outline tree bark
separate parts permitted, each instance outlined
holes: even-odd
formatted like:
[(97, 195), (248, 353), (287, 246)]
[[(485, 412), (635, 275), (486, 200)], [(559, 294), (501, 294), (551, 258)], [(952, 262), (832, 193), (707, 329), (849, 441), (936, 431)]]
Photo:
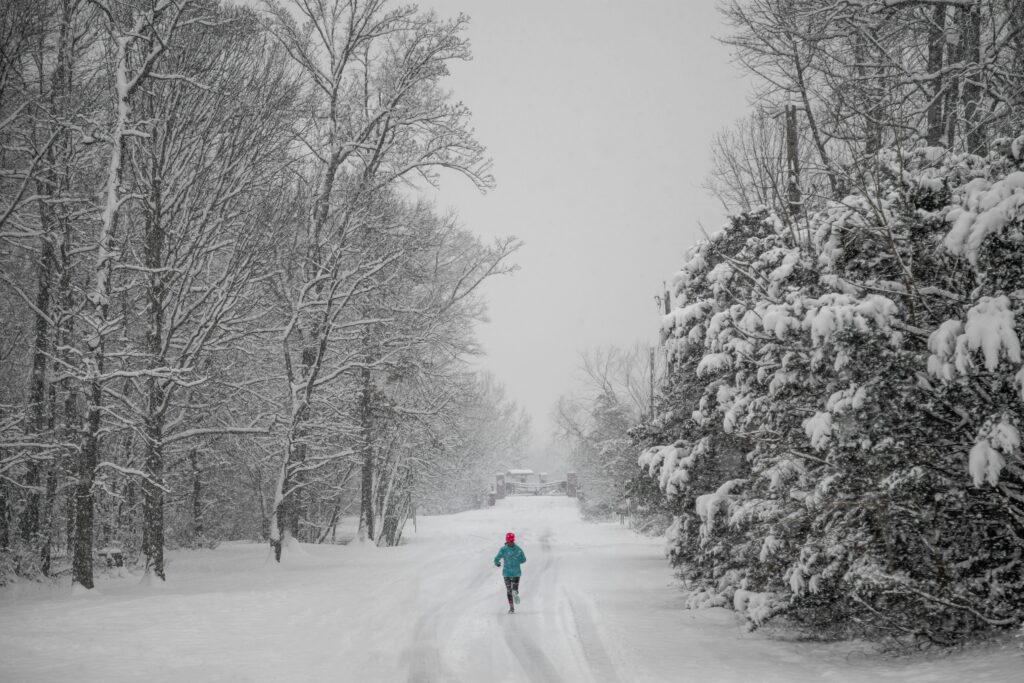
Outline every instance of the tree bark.
[(926, 143), (931, 146), (937, 146), (942, 143), (944, 130), (944, 113), (943, 109), (944, 99), (943, 95), (944, 79), (941, 72), (944, 63), (946, 34), (946, 20), (947, 14), (946, 7), (942, 5), (936, 5), (933, 9), (928, 34), (928, 47), (927, 68), (928, 74), (933, 74), (930, 91), (931, 99), (927, 108), (927, 122)]
[[(0, 486), (0, 549), (8, 549), (10, 546), (10, 523), (9, 519), (10, 515), (9, 504), (7, 498), (6, 489)], [(0, 457), (5, 457), (6, 453), (0, 450)]]
[[(68, 137), (62, 122), (64, 102), (71, 86), (72, 23), (75, 8), (69, 0), (63, 0), (60, 5), (54, 69), (49, 80), (48, 109), (54, 130), (46, 130), (47, 137), (54, 136), (56, 140), (45, 150), (46, 166), (36, 183), (41, 230), (34, 321), (34, 336), (28, 400), (30, 430), (40, 436), (51, 428), (54, 408), (48, 388), (48, 358), (52, 349), (53, 287), (58, 270), (55, 243), (61, 233), (59, 216), (49, 201), (53, 198), (60, 198), (66, 190), (58, 173), (59, 151), (67, 148)], [(41, 530), (40, 525), (44, 517), (43, 466), (38, 460), (29, 460), (25, 482), (29, 489), (28, 499), (20, 521), (20, 535), (25, 542), (39, 541)], [(49, 566), (48, 549), (40, 547), (42, 564)]]
[(374, 455), (372, 425), (372, 373), (368, 366), (361, 369), (361, 377), (362, 389), (359, 404), (359, 411), (362, 442), (360, 502), (359, 536), (361, 540), (375, 540), (373, 487), (374, 481)]
[[(950, 74), (949, 81), (944, 100), (945, 133), (946, 143), (949, 148), (954, 148), (957, 142), (960, 102), (960, 87), (961, 75), (955, 71)], [(962, 40), (954, 42), (947, 42), (947, 52), (946, 63), (951, 65), (959, 63), (962, 58)], [(958, 9), (954, 19), (956, 26), (960, 26), (961, 17)]]
[(976, 2), (970, 6), (959, 10), (963, 60), (968, 67), (963, 78), (963, 96), (965, 139), (966, 148), (969, 153), (982, 155), (986, 153), (987, 134), (982, 106), (983, 90), (981, 81), (983, 69), (981, 47), (981, 6)]
[(297, 501), (299, 493), (297, 485), (301, 476), (301, 467), (306, 456), (306, 447), (302, 440), (302, 423), (306, 411), (305, 407), (300, 407), (298, 413), (293, 419), (293, 426), (288, 436), (288, 440), (275, 494), (275, 501), (270, 539), (276, 562), (280, 562), (284, 545), (289, 537), (297, 538), (299, 522), (299, 510)]
[(43, 515), (41, 528), (40, 549), (41, 571), (44, 576), (49, 576), (52, 565), (52, 549), (54, 522), (54, 514), (57, 497), (58, 475), (58, 468), (55, 464), (47, 468), (45, 497), (43, 503)]
[(110, 299), (112, 292), (113, 264), (115, 257), (115, 244), (123, 200), (121, 189), (125, 149), (130, 133), (132, 82), (129, 49), (143, 26), (139, 18), (133, 36), (118, 35), (115, 67), (116, 75), (116, 111), (106, 180), (105, 203), (96, 240), (96, 258), (90, 290), (86, 296), (87, 346), (83, 355), (88, 404), (84, 431), (79, 449), (75, 506), (75, 549), (73, 561), (73, 581), (87, 588), (93, 588), (92, 546), (94, 517), (92, 485), (99, 456), (102, 415), (106, 332)]
[(381, 517), (382, 521), (377, 545), (386, 546), (397, 546), (401, 539), (402, 531), (411, 511), (411, 491), (413, 480), (411, 468), (404, 468), (400, 473), (396, 467), (389, 485), (388, 495), (382, 507)]
[[(94, 586), (92, 557), (93, 545), (94, 503), (92, 487), (99, 455), (102, 394), (102, 384), (97, 379), (90, 383), (89, 404), (87, 409), (85, 429), (77, 463), (77, 482), (75, 486), (74, 552), (72, 566), (72, 581), (90, 590)], [(95, 373), (103, 373), (103, 358), (100, 354), (96, 360)]]
[(147, 366), (151, 373), (146, 380), (147, 399), (145, 419), (146, 438), (145, 445), (145, 464), (146, 478), (142, 481), (143, 497), (144, 551), (147, 570), (151, 569), (158, 578), (165, 580), (164, 564), (163, 483), (163, 435), (167, 396), (165, 381), (154, 373), (167, 365), (163, 349), (165, 292), (163, 258), (165, 235), (161, 205), (161, 185), (158, 149), (160, 144), (160, 133), (155, 129), (149, 138), (153, 146), (152, 181), (145, 224), (143, 261), (147, 270), (146, 299), (146, 328), (145, 349), (147, 357)]
[[(873, 158), (881, 148), (882, 143), (880, 83), (880, 67), (876, 67), (875, 73), (869, 73), (868, 64), (873, 61), (867, 36), (858, 31), (855, 40), (855, 58), (858, 77), (861, 85), (860, 90), (865, 101), (864, 108), (864, 152), (870, 166)], [(870, 28), (873, 39), (874, 31)]]
[(192, 473), (192, 500), (191, 504), (192, 518), (192, 528), (193, 536), (196, 541), (204, 534), (201, 497), (202, 490), (201, 471), (198, 461), (197, 449), (194, 448), (189, 450), (188, 457)]
[[(54, 252), (51, 237), (53, 222), (44, 208), (43, 231), (37, 274), (37, 285), (33, 348), (28, 400), (30, 430), (36, 435), (42, 436), (47, 430), (48, 418), (47, 393), (47, 361), (50, 344), (50, 317), (51, 287), (54, 270)], [(19, 523), (19, 534), (23, 541), (31, 543), (37, 540), (40, 530), (41, 509), (43, 498), (43, 464), (34, 458), (28, 461), (25, 483), (28, 488), (28, 498)]]
[(798, 140), (797, 110), (795, 105), (787, 104), (785, 108), (785, 129), (787, 172), (787, 186), (786, 193), (789, 212), (793, 217), (801, 214), (803, 205), (800, 184), (800, 172)]

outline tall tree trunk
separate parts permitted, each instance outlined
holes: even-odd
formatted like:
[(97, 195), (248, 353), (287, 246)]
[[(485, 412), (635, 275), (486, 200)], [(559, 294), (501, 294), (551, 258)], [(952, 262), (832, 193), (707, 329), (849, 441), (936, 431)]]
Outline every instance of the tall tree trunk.
[(394, 511), (400, 495), (398, 490), (399, 469), (401, 461), (401, 454), (396, 450), (391, 450), (394, 457), (394, 463), (388, 467), (386, 462), (382, 464), (377, 485), (377, 496), (375, 513), (375, 518), (380, 520), (380, 527), (378, 531), (377, 544), (385, 546), (391, 545), (390, 540), (393, 535), (394, 525)]
[[(43, 208), (43, 230), (37, 274), (37, 285), (32, 362), (28, 395), (29, 423), (32, 433), (41, 437), (47, 430), (49, 410), (47, 404), (47, 361), (50, 344), (51, 287), (54, 270), (54, 251), (51, 237), (53, 222), (48, 209)], [(18, 532), (24, 542), (37, 543), (40, 530), (41, 509), (43, 498), (43, 463), (35, 458), (28, 461), (25, 483), (28, 488), (28, 499), (21, 515)]]
[(198, 460), (198, 453), (196, 448), (191, 448), (188, 453), (188, 457), (192, 473), (192, 499), (191, 503), (192, 523), (192, 534), (197, 543), (199, 539), (204, 533), (204, 529), (202, 517), (202, 490), (201, 471)]
[(289, 478), (291, 492), (287, 497), (284, 506), (284, 528), (288, 536), (300, 541), (300, 521), (303, 517), (302, 510), (304, 470), (303, 469), (307, 453), (307, 446), (303, 441), (305, 430), (298, 430), (297, 435), (297, 441), (294, 445), (291, 467)]
[[(145, 452), (145, 478), (142, 483), (143, 495), (144, 551), (147, 571), (151, 569), (160, 580), (165, 580), (164, 564), (163, 481), (163, 432), (169, 389), (165, 380), (156, 376), (155, 372), (167, 366), (163, 347), (165, 295), (163, 252), (165, 233), (163, 225), (159, 155), (154, 152), (152, 167), (152, 184), (146, 214), (143, 260), (147, 270), (146, 303), (146, 330), (145, 347), (147, 358), (147, 366), (151, 373), (146, 380), (147, 399), (145, 422), (146, 433)], [(160, 147), (160, 135), (158, 130), (153, 130), (150, 138), (154, 151)]]
[[(873, 158), (881, 148), (882, 144), (881, 118), (882, 110), (880, 93), (881, 67), (877, 67), (873, 73), (869, 71), (868, 65), (873, 59), (867, 37), (864, 33), (858, 32), (855, 39), (855, 58), (858, 77), (861, 83), (860, 91), (864, 99), (864, 152), (869, 167), (874, 167)], [(874, 30), (871, 35), (874, 39)]]
[[(133, 127), (133, 95), (143, 83), (170, 42), (184, 6), (173, 3), (160, 3), (144, 14), (128, 4), (128, 16), (111, 17), (116, 51), (113, 62), (115, 106), (105, 189), (105, 205), (102, 209), (95, 242), (96, 256), (84, 312), (86, 347), (82, 355), (83, 379), (88, 402), (85, 425), (80, 443), (76, 497), (76, 543), (73, 566), (73, 581), (91, 589), (93, 585), (92, 559), (93, 509), (92, 485), (99, 456), (102, 418), (106, 337), (109, 333), (109, 308), (112, 295), (117, 233), (126, 198), (122, 190), (124, 162), (129, 141), (136, 133)], [(176, 13), (166, 31), (159, 35), (157, 26), (167, 14)], [(131, 26), (121, 26), (115, 23), (124, 18), (131, 18)]]
[(113, 263), (115, 256), (115, 244), (123, 199), (121, 189), (125, 148), (130, 134), (131, 100), (129, 65), (129, 45), (134, 38), (119, 36), (115, 66), (117, 86), (116, 91), (116, 115), (107, 172), (105, 202), (96, 240), (96, 259), (91, 287), (86, 300), (87, 347), (83, 356), (85, 371), (84, 383), (88, 402), (84, 432), (81, 441), (78, 460), (75, 508), (75, 549), (73, 561), (73, 581), (87, 588), (93, 588), (92, 552), (94, 512), (92, 486), (99, 457), (102, 417), (105, 354), (105, 339), (107, 332), (109, 304), (112, 291)]
[(292, 469), (290, 476), (293, 492), (286, 508), (287, 514), (286, 518), (287, 530), (293, 538), (300, 539), (300, 521), (306, 517), (304, 506), (306, 498), (304, 487), (306, 476), (305, 465), (308, 453), (307, 439), (310, 429), (306, 422), (309, 412), (309, 400), (312, 395), (320, 357), (320, 344), (325, 342), (324, 335), (328, 334), (327, 320), (317, 320), (309, 333), (309, 341), (302, 350), (302, 375), (308, 389), (305, 393), (300, 416), (294, 431), (295, 439)]
[[(40, 435), (52, 429), (54, 408), (47, 379), (48, 359), (53, 345), (51, 323), (54, 311), (53, 287), (58, 270), (55, 243), (61, 234), (58, 210), (52, 200), (63, 198), (67, 191), (59, 170), (59, 162), (67, 159), (69, 138), (62, 121), (66, 99), (71, 87), (72, 24), (77, 7), (69, 0), (61, 0), (59, 15), (54, 69), (49, 78), (47, 102), (53, 129), (45, 131), (46, 136), (55, 138), (54, 143), (45, 150), (46, 167), (36, 182), (41, 230), (36, 294), (32, 362), (28, 395), (30, 428), (34, 434)], [(40, 524), (44, 517), (43, 464), (34, 459), (29, 461), (25, 480), (30, 492), (20, 522), (20, 536), (27, 542), (40, 541)], [(40, 546), (41, 559), (44, 565), (49, 566), (49, 550)]]
[[(151, 569), (158, 578), (165, 581), (164, 556), (164, 499), (163, 476), (164, 470), (162, 436), (163, 428), (163, 414), (151, 415), (146, 420), (145, 470), (147, 477), (142, 480), (144, 540), (143, 551), (146, 557), (146, 565), (147, 571)], [(160, 382), (151, 380), (156, 387), (151, 388), (149, 398), (151, 405), (155, 402), (163, 400), (164, 392)]]
[(399, 467), (396, 461), (396, 466), (392, 469), (387, 486), (387, 492), (381, 507), (381, 526), (378, 539), (378, 546), (394, 546), (398, 544), (409, 511), (411, 499), (411, 470), (407, 467)]
[(795, 217), (802, 213), (803, 201), (801, 187), (801, 173), (799, 157), (799, 138), (798, 133), (797, 110), (796, 106), (788, 103), (785, 108), (785, 137), (787, 172), (787, 183), (786, 194), (788, 207), (790, 215)]
[(303, 422), (305, 418), (306, 409), (304, 404), (297, 407), (297, 413), (293, 418), (293, 425), (288, 434), (284, 458), (275, 491), (275, 498), (271, 522), (270, 541), (276, 561), (280, 562), (283, 548), (289, 537), (296, 538), (299, 524), (299, 511), (297, 501), (301, 471), (306, 455), (306, 445), (302, 441), (304, 431)]
[(944, 102), (944, 80), (941, 72), (944, 62), (946, 35), (946, 26), (947, 8), (942, 5), (936, 5), (933, 9), (928, 34), (928, 45), (927, 68), (928, 73), (933, 75), (929, 92), (931, 97), (927, 107), (927, 125), (926, 140), (928, 145), (937, 146), (942, 143), (944, 130), (943, 106)]
[(94, 355), (93, 376), (89, 384), (88, 404), (84, 434), (81, 443), (77, 465), (74, 506), (75, 517), (74, 522), (74, 550), (72, 564), (73, 582), (89, 589), (93, 588), (93, 566), (92, 562), (93, 542), (94, 502), (92, 487), (99, 456), (102, 396), (102, 385), (98, 377), (103, 371), (103, 360), (102, 353)]
[[(1011, 73), (1024, 73), (1024, 0), (1008, 0), (1006, 14), (1010, 28), (1012, 55), (1009, 68)], [(1024, 107), (1024, 93), (1018, 89), (1015, 96), (1009, 103), (1012, 110), (1020, 112)]]
[(66, 490), (64, 503), (65, 507), (65, 536), (66, 546), (65, 550), (67, 558), (73, 558), (77, 544), (76, 537), (75, 525), (77, 514), (76, 502), (77, 500), (77, 486), (73, 486)]
[(373, 491), (374, 485), (374, 449), (372, 427), (372, 374), (370, 368), (364, 366), (361, 371), (361, 377), (362, 389), (359, 404), (359, 412), (361, 432), (361, 442), (362, 456), (361, 461), (360, 514), (358, 531), (360, 540), (375, 540)]
[(400, 543), (405, 525), (413, 510), (413, 503), (412, 492), (414, 484), (414, 472), (412, 467), (406, 467), (397, 478), (396, 489), (391, 501), (382, 526), (381, 537), (386, 541), (382, 545), (395, 546)]
[(979, 2), (975, 2), (971, 6), (959, 9), (962, 46), (962, 57), (967, 67), (964, 79), (962, 96), (963, 100), (966, 149), (969, 153), (981, 155), (986, 153), (987, 134), (984, 119), (985, 115), (982, 107), (983, 89), (981, 81), (983, 77), (983, 70), (981, 46), (981, 10)]
[[(75, 338), (74, 318), (70, 313), (74, 308), (74, 296), (72, 288), (72, 262), (71, 247), (73, 238), (71, 221), (64, 216), (62, 222), (62, 237), (58, 249), (60, 273), (56, 298), (59, 303), (60, 314), (56, 334), (56, 344), (63, 368), (73, 368), (76, 361), (71, 347)], [(79, 436), (83, 427), (79, 406), (79, 383), (66, 371), (59, 383), (59, 394), (61, 398), (61, 435), (64, 443), (73, 443)], [(65, 498), (64, 513), (66, 517), (65, 530), (66, 556), (72, 557), (74, 544), (75, 492), (69, 488)], [(74, 453), (63, 451), (58, 464), (64, 477), (71, 478), (74, 468)]]
[[(59, 230), (51, 234), (55, 252), (55, 291), (52, 298), (54, 350), (62, 368), (73, 368), (77, 361), (73, 350), (74, 330), (74, 296), (72, 286), (72, 270), (73, 222), (70, 214), (74, 209), (61, 201), (51, 208)], [(57, 54), (51, 89), (51, 112), (58, 125), (73, 107), (74, 59), (77, 40), (75, 26), (82, 3), (78, 0), (60, 0)], [(69, 450), (62, 450), (50, 468), (47, 484), (47, 539), (44, 549), (44, 567), (48, 574), (54, 539), (58, 537), (57, 512), (62, 509), (66, 519), (64, 543), (67, 557), (73, 556), (75, 505), (73, 488), (64, 496), (60, 495), (61, 482), (73, 478), (74, 456)], [(72, 443), (79, 437), (82, 427), (79, 405), (78, 382), (65, 370), (58, 383), (51, 387), (51, 431), (59, 432), (62, 442)], [(54, 173), (50, 180), (52, 194), (63, 199), (73, 195), (73, 170), (75, 147), (69, 130), (65, 128), (53, 148), (48, 170)]]
[(274, 508), (271, 521), (270, 540), (276, 560), (280, 562), (283, 546), (289, 535), (297, 538), (301, 510), (299, 498), (307, 453), (305, 439), (308, 428), (306, 424), (323, 350), (326, 346), (330, 329), (327, 321), (329, 313), (325, 313), (300, 340), (302, 347), (298, 368), (294, 371), (287, 334), (283, 340), (286, 375), (291, 393), (291, 425), (288, 431), (284, 459), (275, 492)]
[(45, 577), (50, 574), (52, 563), (52, 547), (54, 531), (54, 516), (57, 498), (58, 474), (59, 469), (57, 464), (52, 464), (47, 468), (45, 496), (43, 504), (43, 514), (41, 531), (40, 548), (41, 571)]
[(280, 562), (285, 538), (285, 515), (284, 506), (288, 483), (288, 473), (290, 462), (291, 445), (287, 444), (285, 450), (285, 457), (280, 470), (275, 490), (274, 503), (270, 517), (270, 524), (269, 539), (276, 563)]
[[(0, 487), (0, 550), (4, 550), (10, 548), (10, 508), (5, 487)], [(0, 448), (0, 458), (6, 459), (7, 453)]]
[[(957, 140), (960, 105), (960, 89), (961, 75), (957, 70), (950, 74), (948, 86), (944, 98), (945, 135), (947, 146), (952, 149), (956, 146)], [(953, 65), (960, 63), (962, 58), (962, 40), (946, 42), (947, 53), (946, 64)], [(961, 24), (960, 10), (956, 11), (954, 18), (955, 24), (958, 28)]]

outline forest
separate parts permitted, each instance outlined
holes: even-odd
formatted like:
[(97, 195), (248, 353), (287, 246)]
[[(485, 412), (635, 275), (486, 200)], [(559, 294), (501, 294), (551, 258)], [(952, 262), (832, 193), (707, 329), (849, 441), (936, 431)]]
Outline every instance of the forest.
[(293, 542), (331, 541), (341, 516), (358, 515), (360, 540), (397, 545), (409, 516), (478, 506), (496, 466), (519, 452), (529, 421), (493, 377), (476, 370), (474, 326), (486, 313), (480, 284), (514, 271), (515, 237), (486, 244), (420, 192), (445, 180), (492, 188), (491, 161), (472, 131), (468, 110), (445, 85), (450, 63), (470, 59), (464, 15), (453, 19), (380, 0), (266, 2), (257, 9), (209, 0), (8, 0), (0, 10), (0, 584), (16, 577), (72, 577), (74, 584), (90, 590), (98, 562), (116, 552), (151, 578), (165, 579), (165, 548), (211, 547), (226, 539), (264, 540), (279, 560)]
[[(908, 1), (730, 0), (719, 5), (730, 31), (721, 38), (756, 87), (750, 113), (714, 138), (708, 186), (734, 218), (689, 249), (659, 302), (664, 306), (657, 361), (620, 348), (584, 356), (581, 391), (562, 400), (557, 413), (589, 496), (585, 508), (595, 515), (628, 510), (634, 527), (667, 534), (667, 554), (683, 582), (689, 607), (725, 606), (736, 610), (751, 628), (784, 623), (816, 638), (867, 637), (905, 645), (947, 645), (1021, 627), (1024, 619), (1024, 464), (1020, 443), (1024, 411), (1024, 77), (1024, 3), (1014, 0), (914, 0)], [(657, 383), (649, 402), (642, 388)]]

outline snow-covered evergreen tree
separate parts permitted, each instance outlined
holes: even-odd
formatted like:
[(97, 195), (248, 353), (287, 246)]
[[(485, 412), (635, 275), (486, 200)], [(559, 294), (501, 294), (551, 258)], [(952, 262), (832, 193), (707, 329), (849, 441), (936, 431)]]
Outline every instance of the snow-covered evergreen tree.
[(669, 535), (671, 557), (693, 589), (691, 604), (731, 604), (757, 626), (779, 613), (818, 629), (839, 630), (855, 624), (895, 636), (910, 634), (948, 643), (964, 633), (1021, 622), (1022, 477), (1019, 429), (1024, 411), (1019, 315), (1024, 304), (1021, 143), (1004, 143), (1005, 154), (983, 158), (931, 148), (881, 151), (874, 185), (810, 215), (805, 223), (785, 223), (764, 212), (736, 217), (724, 230), (692, 248), (673, 283), (675, 307), (664, 319), (663, 332), (672, 361), (659, 418), (646, 427), (655, 438), (638, 461), (676, 506), (678, 515)]

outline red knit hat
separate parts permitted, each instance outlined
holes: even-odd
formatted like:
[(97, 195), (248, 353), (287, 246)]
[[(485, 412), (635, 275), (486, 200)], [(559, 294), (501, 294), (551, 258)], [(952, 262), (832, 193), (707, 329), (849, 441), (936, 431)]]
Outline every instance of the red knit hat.
[(506, 543), (514, 543), (515, 539), (515, 534), (512, 532), (507, 532), (505, 538)]

